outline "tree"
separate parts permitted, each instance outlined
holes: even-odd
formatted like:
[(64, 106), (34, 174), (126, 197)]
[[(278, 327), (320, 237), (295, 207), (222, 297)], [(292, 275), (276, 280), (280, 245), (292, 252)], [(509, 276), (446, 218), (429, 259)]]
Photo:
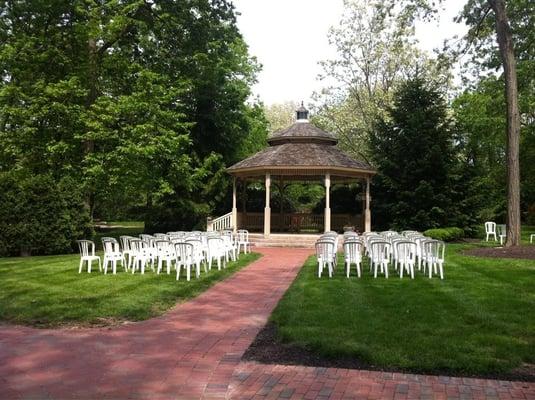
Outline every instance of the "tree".
[(392, 103), (392, 94), (399, 82), (417, 75), (425, 75), (429, 80), (447, 83), (449, 79), (447, 71), (441, 69), (437, 63), (418, 50), (413, 28), (402, 13), (389, 10), (384, 3), (379, 1), (366, 2), (344, 1), (345, 11), (338, 27), (330, 29), (329, 42), (336, 48), (337, 58), (322, 62), (324, 72), (320, 78), (326, 81), (328, 86), (316, 97), (317, 108), (314, 121), (323, 128), (337, 134), (342, 148), (359, 158), (370, 159), (367, 138), (377, 117), (384, 115), (386, 108)]
[[(523, 9), (525, 14), (518, 14), (518, 23), (528, 30), (531, 25), (525, 23), (534, 17), (534, 3), (526, 0), (511, 0), (506, 4), (505, 0), (468, 0), (459, 19), (464, 21), (471, 27), (465, 39), (469, 46), (474, 43), (478, 44), (474, 54), (486, 53), (487, 61), (492, 58), (493, 48), (489, 47), (490, 39), (496, 35), (505, 84), (507, 127), (506, 133), (507, 141), (507, 234), (506, 247), (520, 245), (521, 222), (520, 217), (520, 173), (519, 162), (520, 120), (518, 102), (518, 88), (513, 29), (508, 16), (508, 7), (514, 10)], [(403, 4), (413, 18), (420, 14), (428, 15), (435, 11), (435, 2), (430, 2), (426, 0), (405, 0)], [(489, 29), (489, 23), (493, 25), (494, 29)]]
[(447, 106), (443, 96), (437, 89), (427, 84), (420, 78), (416, 78), (401, 85), (394, 95), (393, 106), (387, 109), (387, 115), (377, 119), (374, 131), (369, 140), (374, 162), (379, 174), (374, 180), (375, 215), (376, 225), (382, 228), (408, 229), (409, 228), (421, 230), (442, 226), (455, 225), (458, 221), (453, 217), (455, 188), (451, 176), (455, 165), (453, 144), (454, 130), (448, 117)]
[(296, 115), (296, 111), (299, 106), (298, 102), (286, 102), (284, 103), (276, 103), (265, 107), (264, 112), (269, 125), (269, 132), (272, 133), (282, 129), (286, 128), (291, 125), (295, 122)]
[[(504, 75), (507, 111), (507, 165), (507, 237), (505, 245), (507, 247), (520, 245), (521, 235), (520, 194), (520, 163), (519, 159), (520, 129), (520, 118), (518, 100), (518, 90), (516, 61), (513, 38), (513, 34), (507, 13), (505, 0), (486, 0), (487, 7), (481, 7), (480, 1), (472, 0), (465, 5), (464, 16), (468, 17), (472, 12), (480, 13), (481, 17), (475, 27), (471, 30), (472, 37), (476, 38), (479, 31), (478, 27), (486, 17), (491, 9), (494, 14), (495, 29)], [(467, 17), (467, 21), (472, 19)]]
[(195, 218), (201, 221), (227, 189), (228, 181), (223, 174), (225, 163), (233, 163), (253, 146), (249, 132), (256, 131), (255, 138), (262, 137), (262, 111), (246, 103), (258, 68), (237, 28), (234, 7), (226, 0), (183, 0), (81, 2), (24, 0), (20, 2), (0, 2), (0, 171), (22, 169), (29, 175), (48, 172), (57, 180), (67, 176), (77, 181), (86, 195), (86, 203), (91, 212), (102, 209), (97, 203), (108, 204), (115, 199), (125, 202), (124, 209), (143, 201), (148, 215), (156, 215), (150, 208), (169, 209), (173, 197), (180, 197), (181, 215), (187, 215), (189, 223)]

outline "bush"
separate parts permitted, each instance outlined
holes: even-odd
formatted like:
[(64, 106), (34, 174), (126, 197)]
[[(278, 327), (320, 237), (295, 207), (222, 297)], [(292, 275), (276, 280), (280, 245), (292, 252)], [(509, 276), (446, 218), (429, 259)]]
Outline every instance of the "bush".
[(448, 242), (462, 239), (464, 237), (464, 233), (463, 229), (455, 227), (449, 227), (445, 228), (430, 229), (424, 232), (424, 235), (430, 237), (434, 239), (440, 240)]
[(6, 172), (0, 174), (0, 256), (6, 256), (40, 254), (57, 254), (71, 252), (75, 249), (76, 240), (85, 237), (90, 237), (92, 233), (89, 216), (83, 205), (80, 191), (75, 183), (67, 179), (57, 182), (49, 175), (25, 176), (19, 172)]

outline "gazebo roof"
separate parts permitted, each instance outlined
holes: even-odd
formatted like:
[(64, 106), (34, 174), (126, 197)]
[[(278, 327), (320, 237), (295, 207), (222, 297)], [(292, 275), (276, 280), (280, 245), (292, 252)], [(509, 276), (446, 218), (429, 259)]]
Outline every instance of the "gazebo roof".
[(290, 141), (294, 142), (298, 141), (307, 142), (324, 142), (328, 144), (336, 144), (338, 140), (334, 134), (322, 130), (309, 122), (303, 122), (299, 121), (287, 128), (273, 133), (268, 139), (268, 144), (276, 144)]
[(261, 169), (269, 169), (269, 167), (311, 167), (352, 169), (364, 172), (374, 172), (370, 165), (362, 161), (356, 160), (340, 150), (335, 146), (319, 144), (320, 143), (286, 143), (278, 145), (267, 147), (254, 155), (228, 168), (229, 172), (242, 170)]
[(308, 111), (302, 106), (297, 111), (297, 122), (287, 128), (272, 134), (268, 139), (269, 146), (250, 157), (235, 164), (227, 169), (232, 175), (258, 175), (265, 172), (278, 173), (284, 175), (310, 175), (325, 172), (329, 172), (339, 176), (353, 177), (358, 176), (367, 176), (377, 173), (367, 162), (355, 159), (340, 150), (336, 145), (338, 140), (334, 134), (326, 132), (315, 126), (308, 121)]

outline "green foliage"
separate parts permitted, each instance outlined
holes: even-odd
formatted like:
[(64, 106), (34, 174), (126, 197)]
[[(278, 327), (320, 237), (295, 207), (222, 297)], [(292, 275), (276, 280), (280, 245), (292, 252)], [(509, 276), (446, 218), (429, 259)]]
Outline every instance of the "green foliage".
[(55, 327), (63, 325), (74, 325), (111, 324), (119, 322), (144, 320), (164, 313), (179, 302), (195, 297), (216, 283), (226, 278), (258, 258), (258, 253), (241, 254), (239, 261), (227, 263), (227, 267), (218, 271), (216, 267), (207, 273), (202, 273), (200, 278), (186, 281), (182, 273), (180, 281), (176, 281), (176, 274), (156, 274), (149, 271), (143, 275), (139, 274), (124, 273), (119, 266), (117, 275), (99, 273), (94, 261), (91, 275), (84, 271), (78, 275), (79, 257), (74, 255), (50, 256), (13, 259), (9, 258), (0, 260), (0, 320), (13, 323), (42, 327)]
[(434, 239), (440, 240), (448, 242), (459, 240), (464, 237), (464, 230), (460, 228), (454, 227), (449, 227), (445, 228), (438, 228), (426, 230), (423, 234)]
[(371, 157), (368, 138), (373, 130), (373, 125), (376, 118), (385, 116), (386, 108), (392, 105), (392, 96), (398, 84), (409, 77), (418, 75), (430, 81), (446, 86), (450, 78), (448, 70), (443, 68), (427, 54), (418, 49), (411, 20), (407, 18), (406, 11), (399, 7), (390, 7), (389, 2), (373, 0), (365, 2), (348, 1), (344, 2), (344, 12), (338, 26), (332, 28), (329, 32), (329, 40), (336, 52), (336, 58), (322, 62), (323, 72), (322, 76), (329, 83), (334, 80), (336, 84), (325, 88), (320, 94), (316, 94), (317, 111), (314, 117), (314, 122), (324, 129), (338, 134), (340, 147), (354, 156), (368, 161)]
[(381, 278), (373, 279), (366, 260), (362, 268), (363, 274), (359, 280), (352, 268), (350, 279), (346, 278), (342, 256), (332, 278), (317, 278), (317, 264), (314, 256), (308, 260), (291, 286), (279, 303), (270, 319), (276, 324), (282, 342), (299, 346), (318, 355), (332, 359), (351, 359), (386, 370), (402, 370), (421, 373), (442, 374), (465, 374), (515, 376), (523, 365), (532, 363), (535, 359), (535, 312), (533, 314), (535, 285), (535, 265), (532, 260), (509, 260), (468, 256), (463, 254), (472, 245), (447, 244), (443, 279), (428, 279), (424, 274), (417, 272), (414, 280), (392, 276), (388, 279)]
[[(448, 116), (445, 100), (440, 92), (417, 78), (406, 82), (395, 94), (393, 107), (388, 109), (388, 118), (378, 118), (374, 134), (370, 138), (370, 146), (378, 173), (374, 181), (374, 226), (378, 229), (392, 227), (396, 229), (410, 228), (421, 230), (452, 224), (457, 224), (455, 220), (459, 211), (455, 202), (455, 183), (451, 176), (455, 165), (453, 141), (454, 137), (454, 129)], [(461, 210), (466, 214), (472, 210)]]
[(83, 205), (81, 193), (75, 182), (65, 179), (57, 183), (50, 175), (39, 175), (25, 176), (20, 173), (12, 173), (0, 172), (0, 240), (0, 256), (12, 255), (51, 254), (70, 252), (75, 248), (75, 240), (85, 237), (90, 237), (92, 232), (89, 223), (89, 216)]
[(225, 167), (264, 145), (267, 129), (261, 104), (247, 104), (258, 68), (237, 28), (233, 5), (229, 1), (189, 0), (182, 1), (160, 0), (153, 2), (134, 1), (82, 2), (29, 0), (15, 3), (2, 2), (0, 17), (0, 172), (23, 168), (29, 175), (50, 174), (58, 181), (68, 178), (78, 182), (92, 217), (109, 218), (128, 217), (149, 218), (148, 227), (160, 227), (174, 207), (181, 207), (170, 220), (176, 222), (184, 216), (188, 228), (193, 226), (217, 205), (229, 189), (229, 181), (223, 173)]

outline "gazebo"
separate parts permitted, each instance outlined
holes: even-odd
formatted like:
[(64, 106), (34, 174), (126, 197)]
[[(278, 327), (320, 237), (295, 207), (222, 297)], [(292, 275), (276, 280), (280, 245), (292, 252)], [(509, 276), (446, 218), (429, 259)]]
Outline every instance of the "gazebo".
[[(265, 237), (270, 237), (272, 224), (278, 227), (286, 227), (291, 231), (293, 225), (323, 227), (323, 231), (330, 231), (334, 217), (338, 231), (345, 224), (357, 225), (359, 230), (370, 231), (371, 227), (370, 196), (370, 179), (376, 172), (368, 163), (352, 158), (337, 147), (337, 138), (331, 133), (323, 131), (309, 122), (308, 117), (309, 112), (302, 106), (296, 111), (297, 117), (295, 123), (287, 128), (272, 134), (268, 139), (268, 147), (228, 168), (227, 172), (233, 176), (233, 195), (232, 210), (230, 214), (230, 225), (234, 230), (254, 226), (258, 227), (263, 218), (263, 232)], [(284, 214), (281, 205), (281, 212), (273, 214), (270, 205), (270, 188), (273, 181), (280, 183), (280, 187), (289, 182), (323, 182), (325, 189), (325, 206), (323, 221), (317, 221), (319, 216)], [(353, 219), (349, 216), (331, 215), (330, 186), (335, 183), (351, 183), (362, 182), (364, 187), (363, 216)], [(238, 214), (237, 205), (237, 181), (244, 183), (263, 180), (265, 184), (265, 206), (263, 214), (257, 215), (244, 212)]]

